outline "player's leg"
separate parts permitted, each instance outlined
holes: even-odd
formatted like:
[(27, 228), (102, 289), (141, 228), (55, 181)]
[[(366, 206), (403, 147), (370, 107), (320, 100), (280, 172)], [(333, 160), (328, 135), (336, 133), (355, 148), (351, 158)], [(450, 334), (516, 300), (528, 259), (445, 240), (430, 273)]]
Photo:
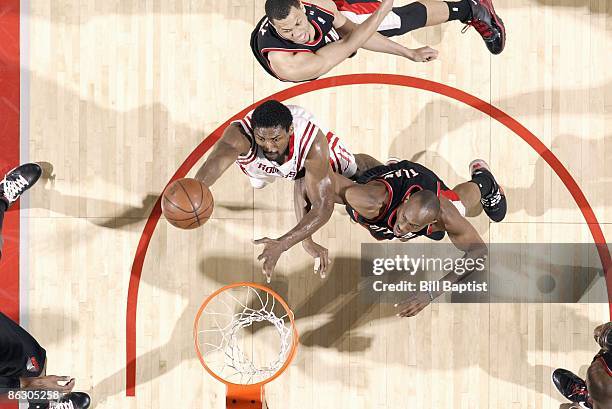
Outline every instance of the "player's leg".
[(498, 184), (493, 175), (487, 163), (480, 159), (476, 159), (470, 165), (470, 171), (472, 178), (470, 181), (458, 185), (453, 189), (459, 196), (467, 211), (468, 216), (476, 215), (482, 208), (492, 221), (499, 222), (505, 218), (507, 207), (506, 198), (502, 188)]
[(437, 25), (452, 21), (459, 21), (475, 28), (484, 40), (487, 47), (494, 55), (502, 52), (505, 46), (505, 29), (502, 19), (496, 14), (491, 0), (468, 0), (446, 1), (422, 0), (399, 7), (394, 8), (392, 17), (399, 18), (399, 23), (392, 28), (378, 30), (382, 34), (389, 37), (401, 35), (423, 27)]
[(586, 381), (587, 389), (592, 400), (592, 408), (597, 409), (612, 408), (612, 353), (602, 351), (596, 357), (587, 372), (587, 377)]
[(19, 166), (8, 172), (0, 182), (0, 258), (2, 255), (2, 225), (4, 214), (8, 209), (12, 203), (19, 199), (19, 197), (36, 183), (42, 174), (42, 169), (37, 163), (28, 163)]
[(481, 197), (481, 193), (479, 187), (474, 182), (470, 181), (459, 184), (452, 189), (460, 198), (461, 202), (465, 208), (467, 216), (474, 216), (478, 214), (482, 211), (482, 206), (480, 202)]

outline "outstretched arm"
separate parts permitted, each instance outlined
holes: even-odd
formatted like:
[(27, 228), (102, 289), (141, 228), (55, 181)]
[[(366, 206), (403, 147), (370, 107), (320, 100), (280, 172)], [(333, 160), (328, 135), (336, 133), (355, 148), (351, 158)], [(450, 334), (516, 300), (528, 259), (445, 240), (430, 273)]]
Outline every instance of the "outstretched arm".
[[(328, 249), (320, 245), (313, 240), (312, 236), (305, 238), (302, 242), (302, 246), (307, 253), (315, 259), (314, 272), (316, 274), (320, 274), (321, 278), (325, 278), (331, 266)], [(297, 222), (299, 223), (311, 209), (311, 205), (307, 193), (304, 178), (303, 178), (294, 182), (294, 206)]]
[[(281, 78), (295, 82), (312, 80), (326, 73), (356, 52), (376, 31), (386, 15), (390, 12), (393, 6), (393, 0), (382, 0), (381, 5), (368, 19), (361, 24), (346, 37), (336, 42), (327, 45), (314, 53), (307, 53), (269, 52), (268, 58), (275, 73)], [(337, 10), (334, 4), (333, 10)]]
[[(377, 32), (376, 32), (363, 44), (362, 48), (372, 51), (400, 56), (416, 62), (427, 62), (435, 60), (439, 52), (429, 47), (424, 47), (417, 49), (410, 49), (398, 43), (393, 41)], [(359, 27), (359, 25), (349, 20), (341, 14), (340, 14), (345, 21), (344, 24), (337, 29), (343, 37), (347, 36)]]
[(195, 176), (196, 179), (204, 183), (206, 186), (211, 187), (218, 179), (236, 160), (239, 156), (247, 152), (250, 147), (250, 143), (240, 125), (236, 124), (231, 124), (225, 131), (221, 139), (215, 145), (213, 150)]
[(304, 215), (295, 227), (278, 239), (263, 238), (255, 241), (255, 244), (264, 244), (265, 248), (257, 260), (264, 260), (263, 271), (269, 280), (280, 255), (296, 244), (308, 238), (326, 223), (332, 215), (334, 204), (334, 181), (331, 168), (329, 164), (329, 149), (327, 141), (323, 133), (319, 131), (308, 153), (304, 164), (306, 171), (304, 181), (306, 194), (311, 207), (309, 212)]
[[(487, 251), (486, 245), (478, 233), (468, 220), (459, 213), (452, 203), (445, 201), (442, 205), (445, 212), (445, 216), (444, 221), (446, 230), (452, 243), (460, 250), (465, 252), (464, 260), (473, 260), (472, 264), (465, 262), (462, 274), (453, 271), (449, 273), (440, 280), (440, 283), (446, 282), (455, 283), (463, 280), (475, 271), (476, 267), (482, 264), (482, 259), (486, 257)], [(436, 298), (444, 293), (442, 290), (437, 292), (417, 293), (407, 300), (398, 305), (400, 308), (399, 316), (406, 317), (414, 316), (420, 312)], [(444, 287), (441, 283), (440, 289)]]

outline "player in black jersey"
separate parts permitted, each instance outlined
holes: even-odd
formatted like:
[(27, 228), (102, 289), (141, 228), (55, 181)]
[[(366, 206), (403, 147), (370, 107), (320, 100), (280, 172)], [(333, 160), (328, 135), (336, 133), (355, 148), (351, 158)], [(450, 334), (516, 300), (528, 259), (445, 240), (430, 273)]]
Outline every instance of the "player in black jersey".
[(572, 407), (600, 409), (605, 409), (612, 408), (612, 322), (601, 325), (594, 330), (594, 338), (601, 348), (600, 352), (595, 356), (587, 372), (586, 381), (569, 371), (564, 369), (556, 369), (553, 373), (552, 378), (553, 382), (561, 394), (569, 400), (577, 405)]
[(358, 185), (343, 183), (346, 189), (339, 197), (346, 208), (350, 217), (368, 229), (372, 236), (378, 240), (389, 240), (398, 239), (406, 241), (422, 235), (434, 240), (442, 240), (447, 232), (455, 244), (482, 242), (475, 230), (465, 218), (465, 214), (476, 214), (482, 207), (492, 220), (499, 222), (506, 216), (506, 199), (485, 162), (477, 159), (470, 166), (472, 181), (463, 183), (450, 190), (434, 172), (420, 164), (408, 161), (403, 161), (385, 166), (375, 167), (361, 174), (356, 181)]
[[(486, 245), (474, 227), (467, 221), (466, 216), (476, 216), (482, 209), (495, 223), (504, 220), (507, 207), (505, 195), (493, 176), (487, 164), (482, 160), (475, 160), (470, 165), (471, 181), (462, 183), (450, 190), (435, 173), (420, 164), (404, 160), (393, 164), (378, 166), (366, 171), (357, 178), (356, 183), (344, 177), (335, 175), (335, 203), (344, 204), (350, 217), (367, 229), (373, 237), (379, 240), (396, 240), (407, 241), (419, 236), (424, 236), (434, 240), (441, 240), (447, 233), (452, 243), (459, 249), (465, 252), (467, 257), (476, 259), (487, 253)], [(442, 293), (430, 293), (418, 294), (414, 298), (402, 303), (400, 316), (414, 316)], [(300, 190), (295, 193), (296, 206), (296, 214), (299, 220), (309, 211), (309, 204)], [(451, 272), (442, 280), (452, 282), (456, 282), (466, 277), (469, 273), (460, 276)], [(296, 184), (296, 190), (301, 188)]]
[(476, 28), (493, 54), (500, 54), (505, 44), (505, 31), (503, 23), (496, 13), (491, 0), (467, 0), (445, 1), (423, 0), (400, 7), (393, 7), (393, 0), (266, 0), (266, 15), (257, 25), (251, 36), (251, 48), (257, 60), (269, 74), (284, 81), (300, 82), (314, 79), (326, 73), (346, 59), (353, 56), (359, 48), (401, 56), (420, 63), (437, 59), (437, 51), (427, 47), (412, 50), (386, 38), (402, 34), (423, 27), (437, 25), (450, 21), (458, 20)]
[(53, 395), (45, 394), (36, 400), (32, 399), (27, 409), (87, 409), (90, 405), (90, 397), (85, 393), (72, 391), (75, 385), (75, 379), (65, 376), (46, 375), (47, 353), (29, 333), (0, 311), (0, 408), (5, 400), (10, 397), (10, 393), (18, 390), (33, 391), (56, 391), (63, 395), (59, 400), (51, 400), (45, 398)]

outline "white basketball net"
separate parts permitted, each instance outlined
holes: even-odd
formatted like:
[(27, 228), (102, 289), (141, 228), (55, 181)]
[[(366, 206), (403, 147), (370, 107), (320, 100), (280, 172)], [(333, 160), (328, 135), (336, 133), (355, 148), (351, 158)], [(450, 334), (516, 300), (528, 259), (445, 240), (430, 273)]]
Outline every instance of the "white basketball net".
[(228, 382), (246, 385), (262, 382), (272, 377), (285, 364), (291, 350), (293, 341), (293, 328), (287, 311), (272, 295), (265, 291), (245, 285), (223, 291), (209, 302), (199, 319), (197, 341), (203, 358), (207, 366), (218, 376)]

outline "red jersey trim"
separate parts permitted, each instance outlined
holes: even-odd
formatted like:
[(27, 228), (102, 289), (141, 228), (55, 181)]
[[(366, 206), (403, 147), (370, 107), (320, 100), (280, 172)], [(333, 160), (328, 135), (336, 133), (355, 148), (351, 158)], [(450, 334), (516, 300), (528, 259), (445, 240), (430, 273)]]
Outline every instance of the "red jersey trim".
[(323, 39), (324, 37), (322, 31), (322, 30), (316, 21), (313, 20), (310, 22), (312, 26), (313, 25), (318, 33), (318, 41), (316, 35), (314, 40), (312, 42), (308, 42), (304, 45), (311, 46), (315, 46), (319, 44)]
[(289, 140), (289, 154), (288, 158), (286, 162), (290, 161), (292, 159), (294, 152), (294, 145), (295, 133), (292, 133)]
[(393, 200), (393, 191), (389, 183), (387, 182), (383, 179), (375, 179), (367, 183), (370, 183), (374, 181), (378, 181), (383, 183), (384, 184), (386, 189), (389, 194), (389, 200), (386, 206), (385, 210), (380, 213), (379, 216), (374, 219), (363, 219), (366, 221), (370, 223), (375, 223), (381, 220), (388, 211), (390, 208), (391, 204)]
[[(406, 200), (413, 192), (413, 190), (418, 189), (418, 191), (420, 191), (424, 189), (419, 185), (414, 184), (410, 187), (404, 195), (402, 199), (402, 202)], [(387, 223), (388, 227), (393, 231), (394, 226), (390, 223), (394, 218), (395, 217), (397, 212), (397, 207), (389, 216)]]
[(359, 15), (371, 14), (375, 12), (380, 6), (380, 2), (358, 3), (352, 4), (348, 3), (344, 0), (333, 0), (339, 11), (346, 11), (353, 12)]
[(307, 154), (305, 151), (306, 148), (310, 142), (312, 140), (315, 129), (319, 130), (318, 129), (318, 127), (311, 123), (308, 123), (312, 125), (309, 134), (303, 141), (303, 145), (301, 144), (300, 148), (300, 152), (298, 162), (297, 173), (301, 170)]
[[(302, 49), (293, 49), (273, 48), (266, 48), (261, 50), (262, 53), (267, 54), (270, 52), (289, 52), (296, 53), (303, 52), (314, 53), (310, 50)], [(265, 56), (269, 63), (269, 61), (267, 55)]]
[(298, 160), (302, 158), (301, 157), (303, 153), (303, 148), (304, 148), (308, 132), (313, 125), (312, 122), (309, 121), (302, 135), (302, 139), (300, 141), (298, 156)]
[(444, 197), (451, 201), (459, 201), (461, 200), (459, 196), (455, 191), (451, 190), (443, 190), (440, 192), (440, 196)]
[(338, 172), (341, 173), (342, 171), (341, 164), (339, 159), (335, 151), (337, 145), (339, 140), (340, 139), (336, 137), (333, 143), (331, 148), (331, 152), (333, 155), (335, 159), (337, 166)]

